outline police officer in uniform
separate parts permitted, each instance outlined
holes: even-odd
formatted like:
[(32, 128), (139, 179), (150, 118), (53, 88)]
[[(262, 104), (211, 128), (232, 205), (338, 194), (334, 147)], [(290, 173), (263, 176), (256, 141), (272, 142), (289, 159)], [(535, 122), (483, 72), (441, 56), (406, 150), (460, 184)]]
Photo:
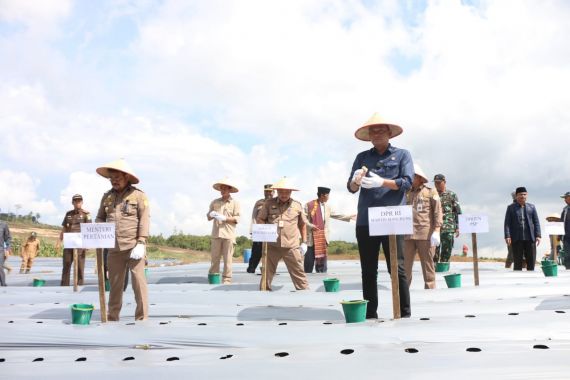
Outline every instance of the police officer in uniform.
[[(62, 224), (63, 227), (59, 238), (62, 242), (64, 233), (78, 233), (81, 231), (80, 226), (81, 223), (90, 223), (92, 222), (90, 213), (82, 208), (83, 204), (83, 200), (82, 195), (78, 194), (72, 195), (73, 210), (68, 211), (65, 215)], [(73, 249), (63, 249), (63, 264), (61, 280), (61, 286), (70, 286), (70, 279), (71, 267), (73, 263)], [(84, 270), (86, 249), (78, 249), (78, 285), (84, 285)]]
[(283, 258), (296, 290), (309, 289), (309, 284), (303, 266), (303, 256), (307, 251), (306, 217), (301, 203), (291, 198), (291, 192), (295, 190), (288, 179), (285, 177), (273, 185), (273, 189), (277, 190), (278, 196), (274, 198), (267, 200), (257, 216), (257, 224), (276, 224), (278, 233), (277, 241), (273, 243), (268, 243), (266, 278), (266, 289), (271, 291), (271, 284), (279, 262)]
[(139, 180), (125, 160), (119, 159), (96, 169), (97, 173), (110, 180), (112, 188), (103, 195), (95, 222), (102, 222), (115, 223), (116, 244), (114, 248), (110, 248), (108, 252), (108, 266), (110, 285), (108, 316), (108, 321), (118, 321), (122, 306), (123, 288), (127, 268), (131, 271), (132, 285), (136, 301), (135, 320), (148, 320), (148, 295), (147, 284), (144, 271), (145, 267), (146, 243), (149, 235), (150, 220), (148, 199), (144, 193), (133, 185), (139, 183)]

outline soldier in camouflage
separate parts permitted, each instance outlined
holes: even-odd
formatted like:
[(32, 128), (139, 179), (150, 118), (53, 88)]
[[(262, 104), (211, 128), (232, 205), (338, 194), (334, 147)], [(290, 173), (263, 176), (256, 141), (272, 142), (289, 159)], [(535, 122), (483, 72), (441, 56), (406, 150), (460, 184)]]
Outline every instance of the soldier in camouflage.
[(441, 242), (439, 246), (436, 247), (434, 258), (434, 262), (449, 262), (454, 242), (454, 238), (459, 236), (458, 219), (458, 215), (462, 213), (457, 195), (453, 191), (446, 189), (446, 180), (444, 174), (438, 174), (434, 176), (434, 183), (440, 197), (443, 216), (443, 224), (440, 231)]

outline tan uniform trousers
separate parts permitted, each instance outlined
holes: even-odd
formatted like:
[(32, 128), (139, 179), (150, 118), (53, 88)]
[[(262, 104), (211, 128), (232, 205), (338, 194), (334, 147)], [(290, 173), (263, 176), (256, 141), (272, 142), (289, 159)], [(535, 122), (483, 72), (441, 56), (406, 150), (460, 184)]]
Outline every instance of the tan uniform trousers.
[(279, 261), (282, 259), (285, 263), (295, 288), (298, 290), (309, 289), (309, 284), (303, 266), (303, 258), (298, 248), (285, 248), (269, 246), (267, 254), (266, 285), (266, 290), (271, 290), (271, 284), (276, 272)]
[(416, 254), (417, 252), (419, 255), (424, 281), (424, 289), (436, 289), (436, 281), (435, 268), (433, 260), (435, 252), (434, 247), (432, 248), (429, 240), (405, 240), (404, 247), (404, 262), (405, 270), (409, 286), (412, 280), (412, 270)]
[(108, 309), (108, 321), (119, 321), (119, 317), (122, 306), (123, 290), (127, 268), (131, 271), (132, 286), (136, 301), (135, 320), (144, 320), (148, 319), (148, 293), (147, 284), (144, 271), (145, 267), (145, 259), (137, 260), (130, 259), (131, 249), (124, 251), (119, 251), (109, 252), (108, 257), (108, 266), (110, 286), (110, 291)]
[(222, 279), (224, 284), (230, 284), (232, 277), (232, 265), (234, 249), (234, 244), (230, 239), (218, 238), (211, 238), (211, 265), (208, 273), (211, 274), (216, 273), (220, 273), (220, 259), (223, 259), (224, 266), (223, 267)]
[(22, 259), (21, 267), (20, 268), (20, 272), (24, 272), (25, 271), (29, 272), (32, 268), (34, 260), (36, 256), (37, 255), (31, 255), (26, 253), (22, 253), (21, 259)]

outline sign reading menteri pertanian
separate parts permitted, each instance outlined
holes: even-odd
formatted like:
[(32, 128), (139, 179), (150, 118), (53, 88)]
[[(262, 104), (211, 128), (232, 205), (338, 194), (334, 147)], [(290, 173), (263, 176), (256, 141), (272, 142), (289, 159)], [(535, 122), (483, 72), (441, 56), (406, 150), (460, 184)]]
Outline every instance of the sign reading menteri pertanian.
[(252, 224), (252, 241), (257, 242), (276, 242), (278, 237), (277, 232), (277, 224)]
[(489, 233), (489, 228), (488, 219), (487, 215), (461, 214), (459, 216), (459, 229), (460, 233)]
[(81, 237), (83, 245), (83, 248), (115, 248), (115, 223), (81, 223)]
[(400, 235), (413, 234), (413, 227), (412, 206), (390, 206), (386, 207), (372, 207), (368, 209), (369, 233), (370, 236), (394, 235)]

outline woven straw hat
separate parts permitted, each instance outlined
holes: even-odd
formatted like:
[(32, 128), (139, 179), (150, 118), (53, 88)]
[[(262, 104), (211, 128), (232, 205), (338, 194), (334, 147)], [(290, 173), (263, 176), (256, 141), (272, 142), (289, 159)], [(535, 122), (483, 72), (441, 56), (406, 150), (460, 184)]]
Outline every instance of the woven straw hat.
[(298, 189), (294, 188), (293, 184), (292, 184), (290, 179), (286, 177), (284, 177), (280, 179), (280, 180), (273, 184), (272, 189), (276, 190), (280, 189), (285, 190), (298, 191)]
[(124, 159), (119, 159), (108, 163), (96, 169), (97, 173), (106, 178), (109, 178), (110, 176), (109, 170), (116, 170), (124, 173), (128, 175), (130, 184), (135, 184), (139, 183), (139, 180), (130, 166)]
[(221, 190), (220, 186), (223, 185), (230, 187), (230, 193), (236, 193), (239, 191), (237, 187), (232, 184), (232, 181), (231, 181), (226, 177), (221, 180), (213, 184), (213, 188), (218, 191), (222, 191)]
[(414, 169), (415, 175), (417, 175), (421, 177), (424, 181), (424, 183), (428, 183), (428, 179), (426, 175), (420, 166), (416, 163), (414, 163)]
[(401, 134), (403, 130), (400, 126), (387, 122), (376, 112), (368, 119), (364, 125), (356, 130), (355, 135), (356, 138), (363, 141), (370, 141), (369, 132), (369, 127), (373, 126), (380, 125), (388, 126), (390, 130), (391, 134), (390, 138), (393, 138)]
[(559, 222), (561, 221), (560, 214), (554, 213), (552, 213), (546, 217), (546, 220), (550, 222)]

